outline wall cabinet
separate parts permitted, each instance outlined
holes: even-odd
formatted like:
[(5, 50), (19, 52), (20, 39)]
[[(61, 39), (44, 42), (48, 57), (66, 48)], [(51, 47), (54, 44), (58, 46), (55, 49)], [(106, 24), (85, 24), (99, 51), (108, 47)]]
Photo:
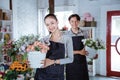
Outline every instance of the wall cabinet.
[(12, 39), (13, 31), (13, 23), (12, 14), (12, 10), (10, 10), (0, 9), (0, 42), (7, 41), (11, 39)]

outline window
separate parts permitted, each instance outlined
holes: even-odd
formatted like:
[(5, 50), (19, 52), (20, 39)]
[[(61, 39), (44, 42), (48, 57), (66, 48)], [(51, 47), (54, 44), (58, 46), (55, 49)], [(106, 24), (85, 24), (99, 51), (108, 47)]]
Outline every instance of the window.
[(58, 19), (59, 23), (59, 29), (63, 29), (61, 28), (65, 26), (68, 27), (68, 29), (70, 29), (70, 25), (68, 19), (68, 17), (74, 12), (70, 11), (58, 11), (60, 12), (55, 12), (56, 15)]
[[(69, 6), (65, 7), (67, 6), (63, 6), (61, 7), (55, 7), (55, 12), (56, 10), (55, 15), (57, 16), (59, 23), (59, 29), (63, 29), (61, 28), (65, 26), (68, 27), (68, 29), (70, 29), (70, 25), (68, 21), (68, 17), (73, 13), (72, 8)], [(47, 30), (44, 23), (44, 18), (47, 13), (48, 15), (48, 13), (47, 9), (39, 9), (38, 14), (38, 33), (42, 35), (43, 36), (49, 35), (48, 34), (49, 32)]]

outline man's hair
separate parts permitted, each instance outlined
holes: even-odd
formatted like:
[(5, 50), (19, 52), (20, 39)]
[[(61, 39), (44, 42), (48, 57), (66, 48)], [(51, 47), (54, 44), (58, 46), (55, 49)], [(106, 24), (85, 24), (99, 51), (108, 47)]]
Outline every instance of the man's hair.
[(78, 14), (73, 14), (69, 16), (68, 21), (69, 19), (69, 22), (72, 17), (76, 17), (76, 18), (79, 22), (81, 18), (80, 17)]

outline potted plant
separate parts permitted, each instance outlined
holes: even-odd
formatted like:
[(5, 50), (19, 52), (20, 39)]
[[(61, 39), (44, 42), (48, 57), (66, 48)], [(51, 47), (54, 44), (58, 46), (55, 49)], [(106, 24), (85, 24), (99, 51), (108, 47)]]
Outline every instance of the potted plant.
[(103, 41), (98, 39), (94, 40), (92, 39), (84, 39), (82, 40), (85, 46), (85, 50), (89, 52), (88, 53), (89, 57), (93, 58), (96, 54), (98, 49), (99, 50), (105, 49), (105, 46)]

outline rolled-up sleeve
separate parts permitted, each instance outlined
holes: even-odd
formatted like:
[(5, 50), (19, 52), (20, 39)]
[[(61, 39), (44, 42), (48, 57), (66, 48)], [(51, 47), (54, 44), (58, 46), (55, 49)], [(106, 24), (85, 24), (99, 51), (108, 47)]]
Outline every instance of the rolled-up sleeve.
[(65, 58), (64, 59), (60, 59), (60, 64), (66, 64), (74, 62), (73, 61), (73, 57), (74, 59), (73, 54), (73, 47), (72, 38), (67, 36), (66, 35), (64, 39), (65, 41)]

